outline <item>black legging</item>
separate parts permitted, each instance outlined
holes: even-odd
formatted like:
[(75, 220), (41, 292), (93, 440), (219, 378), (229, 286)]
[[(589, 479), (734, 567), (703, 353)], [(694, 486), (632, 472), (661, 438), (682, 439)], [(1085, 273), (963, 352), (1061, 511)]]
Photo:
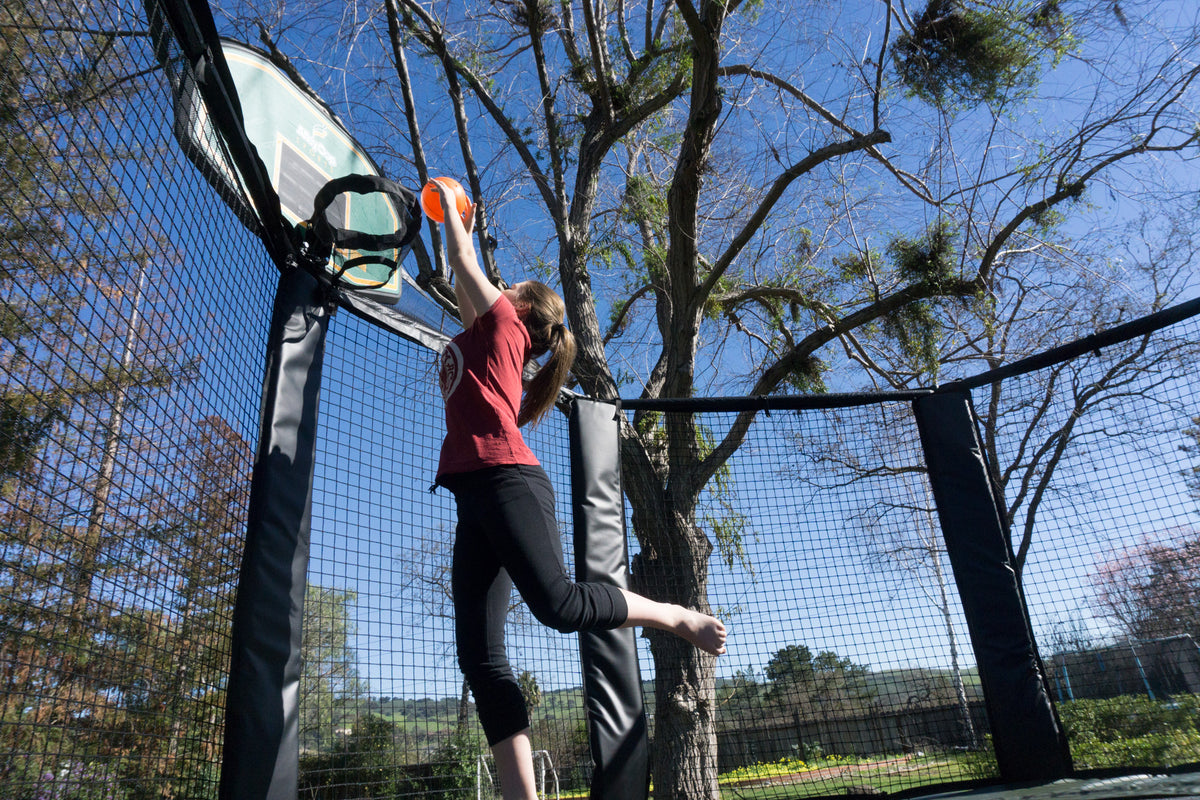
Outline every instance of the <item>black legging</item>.
[(551, 484), (541, 467), (516, 465), (489, 468), (469, 473), (447, 476), (440, 481), (455, 494), (458, 517), (452, 572), (452, 588), (459, 665), (474, 695), (477, 712), (490, 746), (498, 743), (529, 726), (528, 714), (518, 684), (507, 661), (504, 643), (504, 625), (513, 583), (538, 621), (563, 633), (618, 628), (628, 617), (628, 607), (618, 588), (607, 584), (572, 582), (565, 570)]

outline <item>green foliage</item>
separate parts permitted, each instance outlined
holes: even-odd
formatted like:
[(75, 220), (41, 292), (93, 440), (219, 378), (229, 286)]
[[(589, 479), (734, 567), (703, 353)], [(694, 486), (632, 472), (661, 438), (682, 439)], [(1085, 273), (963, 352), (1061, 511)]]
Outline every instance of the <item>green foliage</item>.
[(982, 780), (993, 779), (999, 775), (999, 768), (997, 763), (991, 734), (986, 734), (982, 746), (975, 750), (969, 751), (960, 756), (959, 761), (969, 779)]
[[(170, 490), (156, 485), (154, 494), (141, 500), (154, 509), (154, 523), (109, 529), (96, 525), (54, 530), (58, 535), (49, 538), (45, 524), (9, 506), (0, 529), (7, 565), (30, 564), (24, 542), (53, 542), (57, 557), (73, 564), (54, 573), (26, 569), (26, 577), (7, 586), (11, 593), (0, 599), (0, 659), (27, 667), (9, 674), (12, 691), (0, 706), (0, 768), (6, 781), (19, 779), (10, 769), (17, 752), (26, 780), (45, 785), (47, 797), (85, 797), (68, 786), (76, 773), (114, 775), (102, 785), (119, 787), (120, 800), (143, 800), (163, 796), (164, 785), (177, 797), (203, 797), (214, 788), (218, 772), (210, 750), (220, 731), (212, 709), (221, 707), (228, 664), (229, 604), (237, 571), (235, 542), (242, 532), (250, 456), (246, 443), (217, 417), (198, 421), (193, 435), (179, 444), (178, 479)], [(138, 553), (157, 559), (164, 552), (171, 552), (173, 591), (168, 605), (152, 608), (129, 605), (119, 608), (87, 602), (89, 594), (76, 586), (93, 580), (134, 581), (144, 577), (147, 566)], [(88, 555), (78, 543), (87, 534), (98, 551)], [(140, 541), (141, 551), (131, 551), (129, 541)]]
[(939, 369), (939, 349), (940, 339), (934, 303), (925, 299), (910, 303), (886, 316), (883, 321), (883, 331), (896, 340), (902, 353), (924, 372), (935, 377)]
[[(829, 756), (819, 761), (803, 762), (790, 758), (743, 767), (718, 776), (723, 790), (722, 796), (728, 798), (753, 797), (757, 800), (798, 800), (802, 798), (859, 797), (877, 793), (883, 796), (901, 796), (927, 794), (933, 785), (973, 778), (964, 762), (969, 754), (925, 756), (897, 753), (891, 753), (865, 758), (849, 756)], [(802, 763), (808, 768), (798, 772), (791, 768)], [(821, 768), (820, 776), (803, 774)], [(737, 785), (747, 781), (755, 782), (744, 787)], [(994, 771), (988, 777), (995, 779), (998, 774)], [(794, 775), (798, 776), (798, 781), (786, 778)]]
[[(668, 214), (667, 201), (667, 187), (659, 184), (644, 175), (635, 174), (627, 177), (624, 201), (621, 207), (622, 221), (634, 224), (648, 224), (653, 231), (660, 231), (665, 227)], [(647, 263), (647, 267), (653, 275), (654, 263)]]
[[(610, 329), (613, 329), (614, 335), (620, 335), (628, 325), (629, 318), (626, 312), (629, 302), (627, 299), (622, 298), (614, 301), (610, 309), (609, 322)], [(613, 327), (617, 326), (618, 320), (622, 321), (619, 327)]]
[(328, 748), (333, 730), (345, 724), (345, 717), (355, 714), (355, 700), (366, 691), (357, 673), (356, 655), (350, 644), (354, 634), (353, 609), (357, 596), (355, 592), (310, 585), (306, 590), (301, 658), (300, 695), (300, 736), (302, 749), (320, 750)]
[(1167, 701), (1156, 701), (1142, 694), (1102, 699), (1082, 699), (1059, 704), (1059, 714), (1068, 735), (1074, 741), (1092, 740), (1112, 742), (1122, 739), (1134, 738), (1170, 730), (1200, 730), (1200, 695), (1178, 695)]
[(431, 757), (432, 778), (426, 790), (426, 796), (446, 800), (472, 800), (475, 796), (476, 764), (481, 748), (480, 742), (468, 734), (460, 732), (455, 734)]
[(790, 391), (802, 394), (817, 394), (824, 393), (827, 389), (824, 379), (824, 375), (830, 368), (827, 362), (814, 356), (810, 356), (794, 367), (785, 379), (781, 387), (784, 392)]
[(873, 266), (883, 263), (882, 255), (873, 249), (862, 253), (857, 253), (851, 256), (836, 256), (832, 258), (832, 263), (842, 281), (857, 281), (868, 277), (873, 272)]
[(722, 513), (718, 515), (705, 512), (705, 520), (713, 535), (720, 557), (727, 567), (733, 568), (735, 564), (739, 564), (753, 577), (754, 568), (746, 551), (744, 541), (749, 520), (747, 516), (738, 512), (732, 503), (722, 502)]
[(657, 464), (665, 464), (667, 456), (668, 440), (667, 426), (665, 416), (662, 412), (651, 411), (635, 413), (633, 426), (640, 441), (646, 449), (649, 457)]
[(858, 710), (874, 696), (866, 679), (869, 671), (867, 667), (854, 664), (849, 658), (840, 658), (834, 651), (822, 651), (814, 655), (806, 645), (790, 645), (776, 652), (764, 668), (765, 675), (772, 685), (766, 695), (768, 702), (809, 713)]
[(1067, 216), (1060, 210), (1056, 208), (1048, 208), (1036, 214), (1031, 218), (1031, 222), (1036, 232), (1042, 236), (1048, 238), (1061, 226), (1066, 222)]
[(1114, 698), (1095, 700), (1078, 700), (1060, 704), (1059, 713), (1070, 743), (1073, 762), (1077, 768), (1127, 767), (1132, 766), (1168, 767), (1200, 761), (1200, 695), (1179, 695), (1167, 701), (1155, 701), (1144, 695), (1123, 695)]
[(365, 706), (373, 712), (394, 720), (429, 721), (435, 728), (440, 721), (448, 725), (453, 723), (458, 712), (459, 699), (452, 697), (437, 699), (430, 698), (414, 699), (397, 698), (366, 701)]
[(1200, 732), (1194, 731), (1167, 731), (1114, 742), (1087, 741), (1073, 744), (1071, 749), (1073, 762), (1076, 768), (1085, 769), (1118, 767), (1169, 767), (1192, 763), (1200, 759)]
[(809, 741), (804, 743), (797, 748), (800, 756), (803, 760), (811, 763), (825, 758), (824, 750), (818, 742)]
[(802, 758), (784, 757), (772, 762), (762, 762), (737, 768), (722, 774), (718, 780), (723, 784), (765, 779), (808, 772), (834, 766), (845, 766), (858, 763), (861, 759), (837, 755), (825, 756), (818, 745), (804, 747), (807, 754)]
[(943, 290), (955, 276), (958, 259), (956, 243), (957, 233), (952, 224), (945, 220), (939, 220), (930, 226), (921, 237), (913, 240), (899, 235), (891, 241), (887, 248), (887, 255), (900, 277), (907, 282), (921, 282), (936, 290)]
[[(723, 315), (727, 315), (732, 319), (736, 313), (736, 310), (726, 305), (725, 298), (734, 292), (736, 285), (727, 273), (718, 279), (711, 292), (705, 299), (703, 310), (703, 317), (708, 320), (717, 320)], [(769, 316), (778, 319), (781, 302), (774, 298), (758, 301), (770, 309)]]
[[(924, 235), (915, 239), (898, 236), (888, 244), (887, 253), (891, 266), (903, 281), (925, 285), (935, 292), (947, 291), (955, 275), (957, 263), (956, 231), (947, 221), (940, 220), (928, 228)], [(888, 314), (883, 321), (883, 331), (897, 342), (903, 355), (924, 372), (936, 376), (939, 364), (940, 329), (936, 317), (936, 300), (922, 299), (908, 304)]]
[(59, 409), (54, 404), (46, 408), (38, 398), (18, 392), (10, 392), (0, 396), (0, 480), (13, 476), (23, 471), (33, 459), (54, 422), (62, 417)]
[(410, 777), (394, 765), (393, 724), (376, 715), (365, 715), (343, 740), (338, 748), (328, 753), (302, 756), (300, 762), (300, 786), (299, 797), (309, 800), (343, 800), (390, 797), (405, 791)]
[(662, 43), (655, 43), (659, 49), (643, 56), (632, 67), (625, 81), (613, 86), (612, 97), (616, 111), (630, 110), (665, 92), (671, 92), (674, 97), (689, 87), (692, 68), (692, 56), (689, 48), (676, 42), (674, 47), (662, 48)]
[(743, 720), (761, 718), (765, 700), (764, 696), (767, 687), (761, 683), (755, 669), (739, 670), (730, 678), (717, 680), (716, 691), (719, 721), (723, 724), (743, 724)]
[(809, 676), (813, 672), (812, 661), (813, 657), (810, 649), (804, 645), (789, 645), (776, 653), (770, 660), (765, 669), (767, 679), (774, 682), (796, 680)]
[[(383, 756), (395, 771), (398, 796), (441, 800), (448, 795), (474, 799), (477, 756), (486, 748), (473, 712), (468, 725), (460, 729), (458, 717), (459, 697), (425, 698), (381, 697), (361, 700), (346, 709), (361, 718), (371, 713), (394, 723), (395, 750)], [(583, 788), (590, 773), (573, 770), (574, 765), (589, 763), (585, 704), (582, 689), (547, 690), (541, 687), (539, 701), (530, 710), (532, 738), (536, 748), (547, 750), (559, 771), (560, 787), (566, 792), (578, 775), (583, 775)], [(329, 753), (319, 754), (305, 755), (306, 769), (330, 769)], [(322, 798), (326, 795), (316, 794), (308, 797)]]
[(930, 102), (941, 104), (1001, 103), (1026, 96), (1039, 80), (1042, 62), (1047, 55), (1054, 62), (1073, 46), (1067, 20), (1053, 0), (1034, 8), (1027, 3), (990, 4), (985, 7), (962, 0), (929, 0), (924, 11), (914, 24), (913, 30), (897, 37), (892, 54), (899, 81), (914, 95)]
[[(710, 529), (719, 554), (726, 566), (732, 568), (738, 563), (753, 577), (754, 569), (745, 548), (745, 538), (749, 530), (749, 518), (739, 510), (742, 506), (735, 498), (735, 480), (728, 464), (723, 464), (716, 472), (709, 488), (713, 501), (705, 505), (702, 515), (703, 522)], [(701, 458), (707, 457), (716, 446), (716, 439), (711, 430), (704, 426), (697, 426), (696, 430)]]
[(518, 682), (522, 696), (527, 706), (531, 713), (540, 706), (542, 699), (542, 692), (539, 683), (535, 674), (529, 671), (522, 671), (518, 678)]

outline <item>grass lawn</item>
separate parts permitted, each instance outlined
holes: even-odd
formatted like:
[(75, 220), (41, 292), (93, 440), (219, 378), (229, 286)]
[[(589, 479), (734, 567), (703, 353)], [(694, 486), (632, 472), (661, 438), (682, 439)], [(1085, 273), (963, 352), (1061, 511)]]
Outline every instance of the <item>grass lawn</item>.
[[(731, 781), (722, 777), (719, 782), (722, 800), (788, 800), (813, 797), (845, 796), (848, 787), (872, 786), (890, 794), (908, 789), (979, 778), (979, 765), (970, 763), (969, 756), (938, 755), (934, 756), (881, 756), (875, 759), (829, 764), (819, 762), (800, 772), (769, 770), (771, 776)], [(587, 797), (587, 792), (576, 795), (561, 794), (562, 800)]]
[(891, 794), (911, 788), (971, 779), (979, 775), (963, 758), (952, 756), (914, 757), (897, 757), (893, 756), (828, 767), (821, 767), (805, 772), (763, 780), (721, 785), (721, 797), (725, 800), (779, 800), (837, 795), (845, 796), (848, 787), (871, 786)]

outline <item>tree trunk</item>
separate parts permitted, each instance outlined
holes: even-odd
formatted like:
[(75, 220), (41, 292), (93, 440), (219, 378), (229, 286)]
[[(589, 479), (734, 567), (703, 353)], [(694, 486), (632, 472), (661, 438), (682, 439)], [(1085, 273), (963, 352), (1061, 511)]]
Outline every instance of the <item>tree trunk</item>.
[(717, 784), (717, 749), (715, 721), (714, 657), (703, 653), (686, 642), (669, 634), (653, 631), (648, 633), (656, 666), (654, 736), (652, 767), (655, 800), (717, 800), (720, 796)]
[(456, 733), (461, 736), (465, 736), (469, 728), (470, 720), (470, 689), (465, 677), (461, 685), (461, 690), (457, 714), (457, 718)]
[(952, 617), (945, 580), (941, 567), (940, 557), (934, 552), (935, 573), (941, 598), (940, 609), (947, 632), (955, 694), (961, 717), (960, 725), (968, 747), (973, 750), (978, 748), (978, 741), (963, 680), (958, 653), (957, 639)]
[[(715, 658), (670, 633), (647, 630), (656, 671), (655, 694), (654, 743), (651, 768), (656, 800), (718, 800), (715, 685), (714, 678)], [(655, 498), (641, 497), (636, 489), (630, 493), (634, 529), (644, 550), (635, 557), (631, 576), (635, 590), (655, 600), (674, 603), (709, 613), (707, 594), (707, 562), (713, 548), (708, 538), (694, 523), (694, 502), (685, 513), (669, 513), (663, 503), (661, 490)]]

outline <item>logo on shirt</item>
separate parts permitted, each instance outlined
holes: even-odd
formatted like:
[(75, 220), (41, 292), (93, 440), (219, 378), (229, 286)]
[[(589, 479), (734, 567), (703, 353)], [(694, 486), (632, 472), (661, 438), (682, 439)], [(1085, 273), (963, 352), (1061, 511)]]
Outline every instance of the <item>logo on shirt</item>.
[(444, 400), (448, 399), (457, 388), (461, 381), (464, 370), (464, 361), (463, 354), (457, 345), (452, 340), (442, 352), (439, 374), (439, 379), (442, 395)]

